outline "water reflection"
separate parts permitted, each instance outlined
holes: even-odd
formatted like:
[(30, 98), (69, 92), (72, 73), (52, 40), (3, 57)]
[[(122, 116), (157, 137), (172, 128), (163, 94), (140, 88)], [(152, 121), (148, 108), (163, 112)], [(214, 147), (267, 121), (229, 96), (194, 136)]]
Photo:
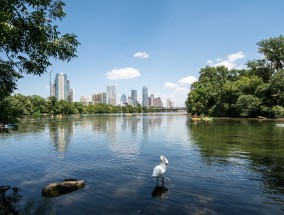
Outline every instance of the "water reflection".
[(71, 120), (67, 120), (63, 122), (52, 121), (48, 124), (49, 126), (49, 130), (50, 138), (54, 147), (56, 148), (54, 149), (60, 153), (60, 155), (58, 156), (62, 157), (65, 155), (64, 154), (68, 148), (69, 144), (70, 146), (70, 141), (73, 134), (73, 123)]
[(6, 215), (7, 214), (15, 215), (18, 214), (24, 215), (37, 214), (56, 214), (56, 211), (54, 205), (54, 200), (50, 198), (41, 198), (37, 200), (33, 198), (29, 199), (25, 204), (22, 202), (24, 198), (24, 196), (20, 193), (21, 189), (17, 187), (5, 186), (0, 186), (0, 214)]
[[(199, 122), (196, 124), (189, 119), (187, 120), (188, 134), (194, 144), (196, 144), (199, 148), (203, 161), (209, 165), (216, 164), (227, 165), (233, 167), (236, 175), (244, 174), (246, 170), (249, 174), (243, 177), (247, 180), (255, 180), (260, 181), (263, 187), (263, 192), (273, 194), (284, 194), (284, 189), (283, 185), (284, 177), (284, 160), (283, 156), (284, 152), (284, 147), (283, 142), (284, 132), (277, 127), (274, 122), (264, 122), (245, 120), (216, 120), (212, 123), (205, 123)], [(260, 173), (259, 177), (252, 176), (252, 172)], [(283, 203), (284, 199), (278, 199), (279, 202)]]
[(154, 198), (158, 198), (162, 199), (162, 200), (166, 198), (166, 194), (168, 191), (168, 189), (167, 188), (163, 186), (158, 186), (158, 185), (153, 189), (152, 196)]
[[(2, 184), (8, 184), (12, 181), (22, 187), (26, 197), (36, 197), (32, 209), (42, 200), (36, 198), (43, 186), (52, 181), (64, 177), (79, 177), (86, 180), (87, 186), (85, 190), (62, 197), (56, 197), (55, 206), (59, 214), (135, 214), (138, 210), (150, 214), (282, 214), (284, 209), (283, 181), (284, 165), (283, 157), (284, 151), (283, 139), (284, 129), (271, 122), (262, 123), (244, 120), (215, 120), (211, 122), (191, 122), (186, 116), (145, 114), (141, 116), (133, 116), (129, 117), (117, 115), (83, 115), (78, 118), (49, 119), (45, 118), (37, 119), (28, 119), (20, 131), (12, 134), (4, 134), (0, 142), (0, 164)], [(153, 165), (156, 164), (156, 155), (166, 154), (172, 162), (167, 172), (167, 176), (171, 177), (171, 183), (165, 183), (166, 187), (156, 185), (150, 178)], [(64, 159), (57, 159), (54, 154), (64, 156)], [(17, 203), (22, 207), (26, 203), (20, 203), (23, 199)], [(49, 208), (53, 208), (52, 203)]]

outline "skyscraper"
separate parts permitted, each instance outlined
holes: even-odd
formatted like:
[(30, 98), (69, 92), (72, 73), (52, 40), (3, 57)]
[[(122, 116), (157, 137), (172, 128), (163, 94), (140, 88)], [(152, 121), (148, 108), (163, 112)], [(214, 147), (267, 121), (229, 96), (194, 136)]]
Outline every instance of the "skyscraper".
[(116, 86), (114, 85), (110, 85), (112, 86), (107, 86), (107, 98), (108, 104), (115, 105), (116, 105)]
[(154, 95), (152, 93), (149, 100), (150, 101), (149, 104), (150, 107), (153, 107), (154, 105)]
[(69, 94), (69, 96), (70, 100), (68, 101), (73, 102), (75, 101), (75, 89), (70, 89)]
[(167, 99), (167, 108), (173, 108), (174, 107), (174, 103), (169, 99)]
[(123, 93), (121, 96), (121, 105), (125, 105), (127, 102), (126, 95)]
[(138, 102), (137, 97), (137, 90), (131, 90), (131, 97), (133, 101), (133, 106), (136, 107)]
[(56, 74), (54, 87), (55, 91), (55, 96), (57, 99), (58, 100), (67, 100), (69, 95), (70, 89), (70, 83), (68, 79), (67, 81), (67, 75), (62, 73), (58, 74)]
[(148, 92), (148, 88), (144, 86), (143, 85), (142, 94), (142, 106), (147, 107), (149, 107), (149, 103)]

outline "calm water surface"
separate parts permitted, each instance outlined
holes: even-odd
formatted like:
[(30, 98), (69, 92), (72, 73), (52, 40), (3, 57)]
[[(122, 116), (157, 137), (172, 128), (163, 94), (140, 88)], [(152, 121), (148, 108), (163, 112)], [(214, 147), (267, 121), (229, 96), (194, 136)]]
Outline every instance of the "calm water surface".
[[(51, 213), (60, 214), (231, 214), (284, 214), (284, 131), (283, 122), (243, 120), (227, 120), (215, 119), (211, 122), (194, 122), (184, 115), (170, 114), (158, 114), (131, 117), (127, 116), (86, 115), (78, 117), (72, 116), (63, 119), (37, 118), (25, 118), (20, 130), (16, 133), (0, 134), (0, 185), (9, 185), (20, 188), (19, 194), (23, 197), (13, 205), (23, 212), (32, 214), (34, 210), (41, 210), (40, 214), (47, 214)], [(51, 182), (60, 181), (66, 178), (76, 178), (85, 180), (86, 186), (81, 190), (54, 198), (45, 198), (41, 196), (41, 189)], [(166, 156), (169, 161), (164, 187), (156, 187), (156, 180), (151, 177), (153, 167), (158, 164), (160, 155)]]

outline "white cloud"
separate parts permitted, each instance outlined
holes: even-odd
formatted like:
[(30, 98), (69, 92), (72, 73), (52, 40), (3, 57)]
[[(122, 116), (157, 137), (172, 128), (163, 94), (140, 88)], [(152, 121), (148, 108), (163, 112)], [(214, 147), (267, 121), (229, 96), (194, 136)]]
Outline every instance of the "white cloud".
[(137, 58), (141, 58), (144, 59), (149, 58), (149, 54), (145, 52), (138, 52), (134, 54), (133, 57)]
[(208, 59), (206, 63), (212, 65), (210, 64), (214, 64), (214, 61), (213, 61), (209, 59), (209, 61)]
[(188, 93), (188, 89), (184, 87), (180, 87), (176, 89), (175, 94), (180, 95), (184, 95)]
[(236, 63), (235, 65), (234, 63), (227, 60), (228, 61), (222, 61), (218, 63), (214, 64), (214, 67), (220, 66), (224, 66), (228, 68), (228, 69), (232, 69), (236, 67)]
[(214, 67), (220, 66), (224, 66), (228, 68), (229, 69), (237, 69), (243, 66), (238, 65), (235, 63), (236, 61), (245, 57), (247, 56), (241, 51), (240, 51), (232, 54), (230, 54), (228, 55), (226, 60), (222, 60), (222, 58), (216, 58), (215, 61), (211, 60), (207, 60), (207, 64)]
[(234, 62), (239, 59), (241, 59), (247, 56), (242, 52), (240, 50), (239, 52), (231, 54), (227, 56), (229, 62)]
[(184, 85), (189, 84), (191, 85), (192, 83), (197, 81), (197, 79), (193, 76), (189, 76), (185, 77), (180, 80), (179, 79), (179, 83)]
[(180, 107), (185, 106), (185, 102), (187, 98), (187, 96), (189, 92), (189, 90), (185, 87), (179, 87), (175, 89), (169, 96), (170, 99), (174, 102), (174, 106), (178, 106)]
[(177, 84), (172, 83), (168, 82), (167, 81), (164, 85), (164, 87), (171, 89), (173, 89), (177, 88)]
[(111, 80), (117, 80), (130, 79), (138, 77), (142, 74), (139, 73), (139, 70), (132, 68), (123, 68), (119, 69), (114, 69), (110, 72), (105, 73), (107, 74), (107, 78)]

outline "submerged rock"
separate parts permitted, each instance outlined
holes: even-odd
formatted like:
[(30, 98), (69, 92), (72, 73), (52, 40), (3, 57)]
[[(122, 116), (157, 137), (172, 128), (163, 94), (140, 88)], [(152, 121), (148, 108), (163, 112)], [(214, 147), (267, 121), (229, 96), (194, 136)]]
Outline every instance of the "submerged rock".
[(68, 193), (75, 191), (84, 187), (85, 186), (85, 182), (84, 180), (70, 179), (65, 179), (64, 181), (51, 183), (46, 187), (42, 189), (42, 195), (46, 197), (55, 197)]

